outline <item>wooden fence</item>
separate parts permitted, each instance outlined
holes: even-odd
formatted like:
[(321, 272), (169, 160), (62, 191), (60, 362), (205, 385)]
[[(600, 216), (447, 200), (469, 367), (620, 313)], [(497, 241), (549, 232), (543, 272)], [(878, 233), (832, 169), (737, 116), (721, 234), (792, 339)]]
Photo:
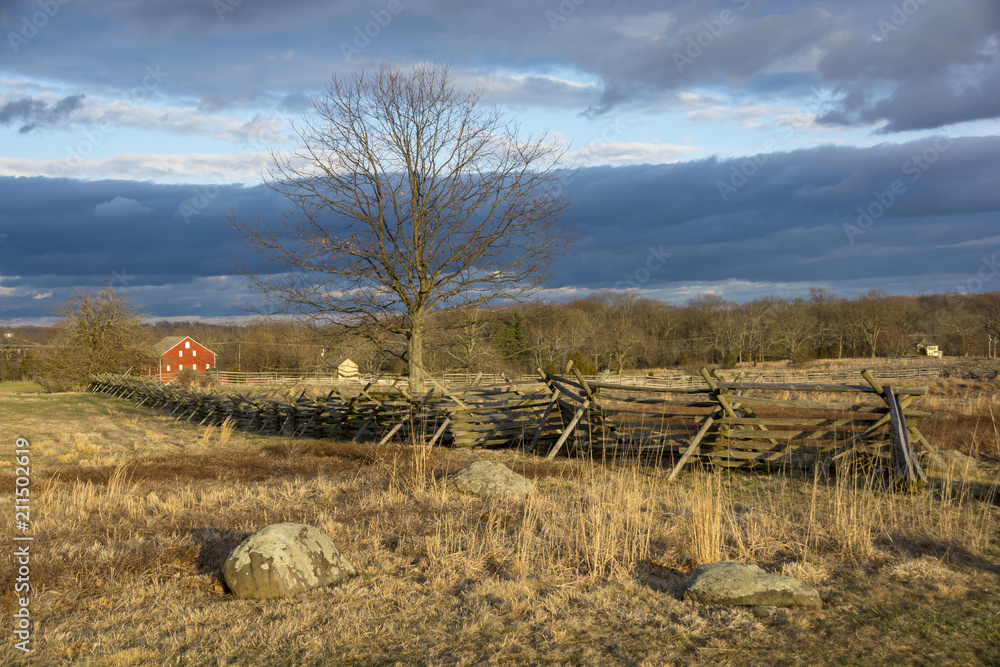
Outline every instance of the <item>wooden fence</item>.
[(559, 453), (605, 459), (638, 458), (672, 462), (671, 479), (689, 461), (728, 467), (808, 467), (859, 460), (895, 471), (897, 480), (910, 485), (925, 480), (912, 443), (932, 448), (913, 420), (931, 417), (913, 406), (927, 388), (882, 384), (869, 371), (860, 372), (861, 384), (763, 382), (758, 377), (726, 379), (718, 372), (701, 369), (700, 386), (664, 387), (621, 383), (607, 378), (586, 378), (570, 365), (562, 375), (540, 372), (536, 378), (488, 386), (475, 383), (455, 388), (431, 377), (432, 388), (422, 394), (411, 394), (399, 385), (364, 384), (352, 396), (337, 385), (325, 395), (310, 396), (305, 389), (297, 397), (228, 393), (204, 393), (131, 376), (102, 376), (94, 379), (88, 390), (118, 397), (192, 423), (221, 424), (227, 420), (245, 431), (294, 437), (387, 441), (393, 438), (462, 447), (518, 447), (553, 459)]
[(324, 396), (310, 396), (306, 389), (297, 396), (252, 395), (248, 393), (207, 393), (136, 376), (102, 375), (93, 379), (87, 391), (108, 394), (190, 423), (220, 425), (227, 420), (241, 430), (263, 434), (299, 437), (363, 440), (398, 438), (431, 438), (431, 443), (464, 447), (517, 445), (527, 433), (529, 438), (537, 433), (543, 442), (559, 437), (558, 414), (542, 414), (551, 396), (537, 380), (523, 385), (512, 383), (493, 387), (475, 386), (448, 388), (439, 383), (423, 394), (412, 395), (399, 385), (368, 383), (357, 388), (353, 396), (337, 385)]
[(930, 413), (914, 410), (913, 403), (928, 392), (926, 388), (881, 384), (869, 371), (860, 372), (862, 384), (774, 383), (751, 381), (725, 381), (719, 373), (702, 369), (701, 388), (665, 388), (590, 381), (578, 373), (568, 377), (571, 367), (564, 375), (544, 374), (567, 426), (560, 440), (547, 452), (550, 459), (564, 443), (572, 452), (600, 458), (652, 458), (674, 462), (671, 478), (690, 460), (726, 467), (811, 467), (821, 464), (841, 464), (858, 459), (895, 470), (897, 479), (907, 485), (926, 480), (912, 445), (914, 441), (929, 449), (934, 449), (912, 420), (931, 417)]
[[(365, 385), (369, 383), (390, 385), (405, 382), (407, 378), (396, 376), (360, 376), (348, 378), (325, 372), (266, 371), (260, 372), (220, 371), (214, 369), (205, 374), (223, 385), (314, 384), (329, 384)], [(784, 368), (779, 369), (769, 368), (765, 369), (747, 368), (740, 371), (744, 376), (758, 382), (781, 383), (835, 383), (856, 380), (858, 371)], [(589, 380), (632, 386), (671, 388), (703, 388), (705, 383), (700, 376), (677, 371), (638, 375), (624, 375), (608, 373), (584, 376)], [(510, 375), (500, 372), (481, 373), (447, 372), (436, 376), (437, 380), (446, 386), (499, 385), (509, 383), (531, 383), (539, 380), (537, 375)], [(882, 369), (877, 372), (883, 380), (910, 380), (940, 377), (948, 368), (940, 362)]]
[[(740, 375), (755, 382), (772, 383), (844, 383), (858, 380), (858, 371), (844, 370), (805, 370), (791, 369), (785, 370), (748, 368), (739, 370)], [(705, 383), (702, 377), (678, 371), (643, 375), (622, 375), (608, 372), (598, 375), (585, 375), (586, 380), (636, 387), (671, 388), (705, 388)], [(946, 369), (941, 363), (927, 365), (879, 370), (877, 375), (883, 380), (916, 380), (940, 377)], [(509, 377), (502, 373), (475, 374), (467, 373), (444, 373), (438, 377), (445, 383), (472, 384), (477, 377), (484, 385), (512, 381), (522, 382), (530, 381), (537, 376), (522, 375)]]

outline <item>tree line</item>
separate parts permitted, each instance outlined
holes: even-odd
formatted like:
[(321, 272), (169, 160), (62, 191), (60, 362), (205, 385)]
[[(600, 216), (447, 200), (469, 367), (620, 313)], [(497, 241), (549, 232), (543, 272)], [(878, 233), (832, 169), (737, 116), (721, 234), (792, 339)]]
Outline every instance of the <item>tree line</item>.
[[(700, 294), (680, 306), (644, 297), (634, 292), (601, 292), (566, 302), (533, 302), (442, 313), (429, 318), (423, 365), (432, 374), (451, 371), (529, 373), (538, 368), (555, 370), (571, 359), (585, 372), (636, 370), (706, 364), (727, 365), (786, 359), (799, 363), (814, 359), (857, 357), (900, 357), (917, 353), (918, 344), (937, 344), (946, 356), (996, 356), (1000, 329), (1000, 292), (909, 296), (894, 296), (875, 290), (848, 299), (814, 286), (806, 297), (786, 298), (771, 295), (740, 304), (712, 294)], [(403, 343), (333, 325), (318, 326), (292, 321), (258, 319), (242, 323), (152, 322), (109, 287), (99, 292), (80, 292), (56, 311), (62, 318), (52, 327), (29, 326), (5, 328), (0, 346), (0, 380), (41, 379), (61, 387), (83, 382), (93, 373), (135, 371), (156, 358), (151, 347), (165, 336), (190, 336), (217, 353), (219, 370), (313, 372), (321, 370), (325, 359), (343, 356), (353, 359), (365, 374), (408, 374)]]
[(495, 369), (522, 371), (561, 365), (570, 358), (586, 369), (621, 371), (703, 364), (729, 365), (786, 359), (799, 363), (814, 359), (856, 357), (899, 357), (918, 353), (918, 344), (935, 344), (949, 356), (994, 356), (1000, 332), (1000, 292), (960, 295), (891, 296), (877, 289), (852, 298), (840, 297), (823, 287), (813, 287), (806, 298), (761, 297), (740, 305), (714, 294), (701, 294), (681, 306), (642, 297), (634, 292), (603, 292), (565, 303), (536, 303), (464, 314), (450, 329), (443, 329), (433, 354), (436, 368)]

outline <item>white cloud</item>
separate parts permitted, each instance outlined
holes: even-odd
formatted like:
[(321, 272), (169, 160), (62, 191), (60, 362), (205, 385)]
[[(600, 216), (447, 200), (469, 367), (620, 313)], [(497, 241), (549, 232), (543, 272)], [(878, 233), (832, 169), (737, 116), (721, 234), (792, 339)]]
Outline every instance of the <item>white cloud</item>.
[[(160, 107), (117, 99), (111, 99), (88, 95), (82, 101), (82, 106), (61, 122), (62, 127), (69, 130), (87, 128), (104, 134), (125, 128), (172, 134), (203, 136), (208, 138), (236, 143), (250, 150), (264, 150), (272, 146), (286, 144), (288, 125), (285, 121), (258, 115), (248, 120), (217, 114), (205, 113), (197, 108), (177, 106)], [(0, 83), (0, 99), (0, 106), (29, 96), (25, 87), (7, 87)], [(33, 93), (32, 99), (54, 106), (63, 97), (50, 91)]]
[(584, 146), (578, 151), (570, 156), (583, 165), (596, 165), (657, 164), (678, 162), (681, 157), (697, 150), (697, 147), (678, 144), (670, 144), (655, 142), (629, 142), (610, 141), (606, 142), (592, 142)]
[[(820, 125), (816, 123), (817, 111), (825, 105), (825, 99), (814, 96), (801, 106), (789, 105), (771, 105), (763, 104), (730, 106), (723, 104), (714, 104), (693, 110), (687, 113), (687, 117), (694, 122), (716, 124), (735, 123), (747, 131), (775, 130), (779, 127), (790, 128), (798, 133), (819, 133), (828, 137), (836, 128)], [(814, 109), (808, 110), (809, 105)]]
[(625, 17), (616, 19), (612, 24), (612, 30), (621, 35), (632, 39), (651, 40), (661, 37), (677, 22), (673, 15), (669, 12), (657, 12), (653, 11), (645, 14)]
[(152, 209), (143, 205), (136, 200), (118, 196), (111, 200), (97, 205), (95, 209), (96, 218), (103, 219), (123, 218), (144, 216), (154, 212)]
[(45, 299), (52, 297), (53, 293), (52, 291), (42, 293), (40, 292), (33, 295), (32, 299), (36, 300)]
[(79, 159), (70, 164), (65, 159), (53, 160), (38, 158), (14, 158), (0, 157), (0, 176), (42, 176), (83, 180), (113, 180), (154, 181), (167, 184), (208, 183), (259, 183), (262, 170), (271, 164), (270, 156), (266, 151), (233, 155), (207, 154), (169, 154), (121, 153), (100, 159)]
[(539, 106), (564, 109), (579, 109), (588, 105), (600, 94), (601, 86), (596, 80), (584, 81), (549, 75), (520, 75), (501, 73), (491, 73), (487, 75), (471, 72), (456, 72), (455, 81), (460, 87), (470, 90), (479, 87), (483, 89), (485, 100), (517, 107), (528, 107)]
[(761, 70), (761, 74), (778, 74), (812, 72), (816, 71), (822, 59), (826, 54), (826, 50), (817, 45), (807, 50), (798, 51), (770, 63)]
[(724, 100), (721, 96), (687, 91), (682, 91), (675, 95), (675, 101), (682, 106), (689, 107), (700, 108), (706, 105), (719, 105), (723, 104)]
[(687, 114), (688, 118), (696, 122), (717, 123), (736, 122), (746, 129), (753, 130), (761, 129), (767, 121), (779, 113), (787, 114), (791, 111), (798, 111), (794, 106), (760, 105), (745, 105), (733, 106), (715, 105), (698, 109)]

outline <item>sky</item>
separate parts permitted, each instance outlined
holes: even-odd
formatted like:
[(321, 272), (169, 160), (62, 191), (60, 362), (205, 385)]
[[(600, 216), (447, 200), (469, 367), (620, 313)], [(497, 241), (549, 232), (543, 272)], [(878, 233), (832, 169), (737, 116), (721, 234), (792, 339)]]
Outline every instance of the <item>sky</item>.
[(277, 270), (232, 237), (226, 212), (276, 221), (288, 204), (261, 181), (272, 155), (297, 148), (293, 124), (305, 122), (328, 81), (376, 66), (447, 62), (458, 85), (481, 92), (534, 136), (545, 132), (566, 148), (565, 165), (579, 169), (565, 187), (572, 202), (565, 220), (581, 235), (573, 254), (557, 261), (554, 277), (537, 298), (565, 299), (618, 288), (679, 304), (705, 292), (742, 302), (761, 296), (806, 297), (812, 285), (850, 297), (876, 288), (894, 294), (994, 291), (1000, 282), (1000, 2), (993, 0), (694, 0), (688, 2), (569, 0), (483, 2), (450, 0), (285, 0), (0, 0), (0, 325), (47, 324), (75, 289), (116, 288), (154, 320), (239, 320), (249, 295), (236, 267)]

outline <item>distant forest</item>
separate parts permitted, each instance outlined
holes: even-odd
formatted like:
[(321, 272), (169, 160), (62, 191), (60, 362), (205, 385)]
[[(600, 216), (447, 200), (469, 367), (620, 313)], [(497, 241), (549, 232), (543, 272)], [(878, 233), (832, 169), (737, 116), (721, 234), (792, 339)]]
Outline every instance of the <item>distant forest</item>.
[[(562, 366), (571, 358), (584, 372), (661, 368), (701, 364), (732, 365), (736, 363), (788, 359), (797, 363), (813, 359), (868, 356), (897, 357), (918, 354), (918, 344), (937, 344), (946, 356), (995, 356), (1000, 330), (1000, 292), (893, 297), (877, 290), (849, 299), (819, 287), (810, 289), (808, 298), (787, 299), (769, 295), (741, 305), (707, 293), (678, 306), (628, 292), (604, 292), (568, 302), (534, 302), (487, 310), (469, 311), (433, 322), (437, 330), (429, 333), (425, 360), (431, 373), (461, 370), (519, 373)], [(217, 353), (219, 370), (264, 371), (315, 371), (326, 357), (350, 356), (365, 374), (406, 372), (401, 343), (382, 343), (332, 327), (318, 328), (291, 322), (257, 320), (240, 325), (164, 321), (141, 325), (141, 335), (149, 345), (166, 336), (189, 335)], [(31, 358), (59, 353), (60, 325), (50, 327), (23, 326), (3, 329), (7, 347), (36, 343)], [(0, 371), (9, 376), (20, 370), (9, 366), (16, 360), (9, 355), (6, 369), (0, 356)]]

